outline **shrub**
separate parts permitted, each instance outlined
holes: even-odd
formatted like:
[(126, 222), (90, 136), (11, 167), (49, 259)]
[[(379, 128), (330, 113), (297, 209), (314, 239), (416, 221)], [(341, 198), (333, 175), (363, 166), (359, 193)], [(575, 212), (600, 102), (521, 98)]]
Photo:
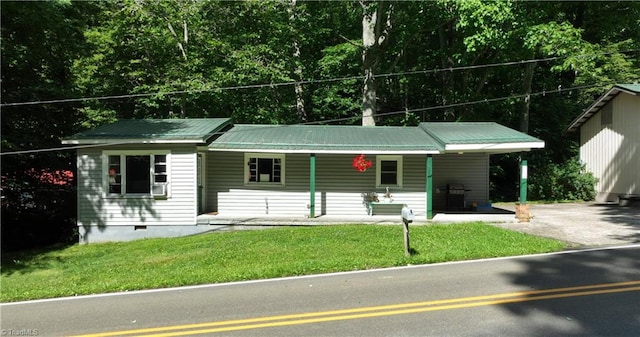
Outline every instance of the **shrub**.
[(562, 164), (557, 164), (549, 162), (536, 168), (532, 173), (528, 181), (529, 187), (530, 199), (554, 201), (563, 200), (580, 200), (587, 201), (594, 200), (596, 195), (595, 188), (597, 180), (591, 172), (586, 171), (585, 166), (576, 159), (572, 159)]

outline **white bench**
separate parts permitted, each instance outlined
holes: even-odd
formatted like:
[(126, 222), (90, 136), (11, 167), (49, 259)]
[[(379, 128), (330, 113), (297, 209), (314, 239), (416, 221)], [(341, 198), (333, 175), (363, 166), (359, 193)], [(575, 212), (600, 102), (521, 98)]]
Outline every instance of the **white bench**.
[(385, 209), (390, 212), (389, 213), (389, 214), (395, 214), (391, 212), (396, 210), (398, 211), (394, 213), (400, 216), (402, 208), (406, 205), (405, 203), (395, 202), (369, 202), (369, 216), (373, 216), (374, 214), (374, 209), (376, 208), (381, 209)]

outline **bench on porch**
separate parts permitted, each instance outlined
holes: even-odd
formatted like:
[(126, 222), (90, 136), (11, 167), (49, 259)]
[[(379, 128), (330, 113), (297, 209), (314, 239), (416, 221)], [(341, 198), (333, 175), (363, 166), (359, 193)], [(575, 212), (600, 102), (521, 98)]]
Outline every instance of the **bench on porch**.
[(402, 208), (407, 204), (398, 202), (369, 202), (368, 206), (369, 216), (373, 216), (376, 210), (380, 211), (384, 211), (384, 214), (389, 215), (396, 215), (394, 214), (400, 215)]

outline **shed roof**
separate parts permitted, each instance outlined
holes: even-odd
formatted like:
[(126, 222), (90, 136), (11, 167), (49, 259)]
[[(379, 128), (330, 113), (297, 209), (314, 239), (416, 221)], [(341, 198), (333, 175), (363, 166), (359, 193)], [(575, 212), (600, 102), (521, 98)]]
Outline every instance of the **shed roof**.
[(229, 118), (202, 118), (200, 119), (140, 119), (122, 120), (86, 131), (78, 133), (64, 140), (63, 144), (73, 144), (146, 143), (205, 143), (213, 136), (231, 123)]
[(618, 94), (623, 93), (638, 96), (640, 95), (640, 84), (617, 84), (591, 104), (588, 108), (570, 123), (565, 132), (572, 132), (578, 130), (582, 124), (583, 124), (599, 111), (604, 106), (610, 101), (615, 98)]
[(330, 125), (235, 125), (234, 127), (209, 145), (209, 150), (220, 151), (245, 151), (268, 152), (303, 153), (339, 153), (362, 154), (390, 152), (395, 153), (411, 153), (434, 154), (439, 153), (444, 149), (440, 143), (418, 128), (414, 127), (400, 127), (382, 126), (374, 127)]

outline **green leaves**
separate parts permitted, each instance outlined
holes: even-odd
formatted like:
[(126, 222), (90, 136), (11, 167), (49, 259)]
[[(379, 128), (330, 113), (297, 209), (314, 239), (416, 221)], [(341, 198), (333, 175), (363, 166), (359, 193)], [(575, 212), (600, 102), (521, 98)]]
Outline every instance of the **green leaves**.
[(486, 2), (478, 0), (462, 1), (456, 2), (458, 9), (457, 14), (456, 27), (464, 33), (464, 42), (467, 52), (477, 52), (486, 48), (499, 49), (504, 45), (514, 29), (517, 29), (519, 22), (513, 10), (514, 3), (506, 1), (494, 1)]
[[(2, 104), (87, 98), (76, 102), (2, 107), (2, 151), (57, 147), (61, 137), (120, 118), (148, 118), (231, 117), (237, 123), (262, 123), (289, 124), (305, 122), (360, 123), (364, 72), (362, 37), (363, 3), (279, 0), (221, 1), (124, 1), (38, 1), (2, 3)], [(411, 125), (421, 121), (461, 120), (493, 120), (517, 129), (522, 114), (519, 109), (523, 92), (529, 93), (530, 131), (548, 144), (539, 160), (560, 163), (576, 154), (575, 139), (565, 140), (560, 130), (612, 83), (630, 83), (640, 81), (640, 2), (510, 1), (439, 1), (372, 2), (369, 9), (380, 10), (378, 36), (385, 39), (366, 66), (375, 70), (376, 88), (373, 98), (379, 116), (377, 125)], [(66, 169), (74, 167), (69, 153), (52, 152), (35, 156), (18, 156), (2, 161), (2, 173), (15, 175), (15, 185), (22, 181), (18, 173), (44, 164)], [(517, 171), (504, 170), (504, 184), (517, 182)], [(535, 67), (526, 68), (532, 59)], [(572, 90), (554, 93), (559, 88)]]

